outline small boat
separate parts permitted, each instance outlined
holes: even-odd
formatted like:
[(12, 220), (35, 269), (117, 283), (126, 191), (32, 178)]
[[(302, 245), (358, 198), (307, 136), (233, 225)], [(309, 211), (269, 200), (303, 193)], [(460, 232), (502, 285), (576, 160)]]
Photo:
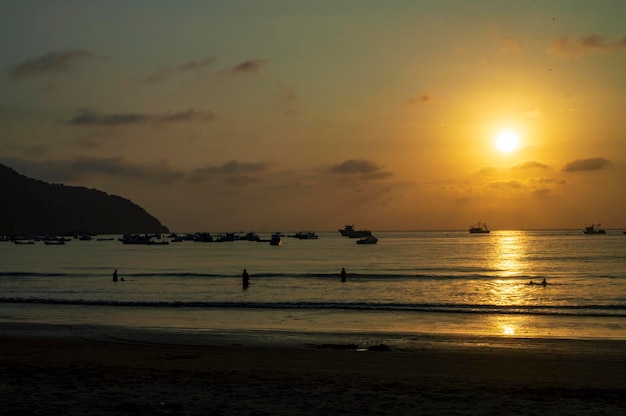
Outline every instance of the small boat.
[(469, 233), (476, 233), (481, 234), (490, 233), (490, 231), (488, 228), (486, 223), (478, 222), (477, 224), (470, 226), (469, 231)]
[[(583, 233), (589, 235), (606, 234), (606, 232), (604, 229), (596, 228), (596, 227), (595, 223), (591, 225), (586, 227), (583, 231)], [(597, 225), (598, 227), (602, 224), (598, 223)]]
[(299, 231), (288, 237), (290, 237), (300, 239), (318, 239), (318, 235), (315, 232), (311, 231)]
[(152, 236), (145, 234), (146, 235), (132, 234), (124, 234), (121, 238), (117, 239), (124, 244), (129, 245), (167, 245), (170, 243), (167, 241), (156, 241), (152, 240)]
[(282, 242), (280, 237), (280, 233), (273, 233), (270, 241), (269, 244), (273, 246), (280, 246)]
[(35, 244), (34, 241), (31, 240), (27, 241), (18, 240), (14, 240), (13, 243), (19, 245), (31, 245)]
[(48, 245), (65, 245), (65, 241), (63, 240), (47, 240), (43, 242), (45, 243), (43, 244)]
[(375, 236), (370, 234), (371, 235), (361, 237), (356, 243), (359, 244), (376, 244), (378, 240)]
[(355, 230), (354, 225), (345, 225), (344, 229), (337, 230), (341, 233), (342, 236), (352, 238), (359, 238), (366, 237), (371, 235), (371, 231), (367, 230)]

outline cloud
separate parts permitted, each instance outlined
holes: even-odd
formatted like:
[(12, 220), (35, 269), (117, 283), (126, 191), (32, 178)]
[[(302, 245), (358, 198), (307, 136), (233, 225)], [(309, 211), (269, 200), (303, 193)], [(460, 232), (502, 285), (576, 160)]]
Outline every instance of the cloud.
[(343, 162), (336, 164), (331, 167), (331, 172), (335, 173), (344, 174), (370, 174), (374, 172), (378, 171), (379, 168), (372, 162), (366, 160), (358, 159), (350, 159)]
[(513, 190), (522, 189), (522, 186), (523, 187), (521, 183), (515, 180), (512, 180), (508, 181), (502, 181), (492, 182), (487, 185), (488, 187), (499, 190)]
[(184, 63), (174, 68), (174, 70), (182, 72), (189, 71), (199, 70), (211, 65), (216, 61), (216, 57), (208, 56), (202, 59), (191, 61)]
[(10, 76), (14, 78), (18, 78), (42, 75), (55, 72), (63, 72), (71, 70), (77, 62), (92, 59), (96, 56), (91, 52), (84, 49), (73, 49), (59, 52), (50, 52), (44, 55), (35, 58), (31, 58), (17, 65), (10, 70)]
[(222, 75), (228, 75), (235, 76), (241, 74), (257, 74), (263, 66), (265, 66), (269, 61), (265, 59), (250, 59), (236, 65), (228, 69), (221, 72)]
[(147, 83), (159, 82), (164, 80), (176, 73), (197, 71), (205, 68), (211, 65), (216, 62), (216, 58), (211, 56), (207, 56), (207, 57), (197, 60), (190, 61), (170, 68), (159, 69), (150, 75), (144, 78), (142, 82)]
[(27, 176), (51, 182), (63, 182), (76, 181), (89, 175), (100, 174), (112, 177), (146, 181), (162, 184), (178, 181), (184, 181), (190, 183), (199, 183), (214, 179), (222, 179), (227, 185), (242, 186), (260, 181), (259, 175), (268, 171), (273, 164), (267, 162), (245, 163), (235, 160), (231, 160), (221, 165), (194, 169), (190, 171), (172, 169), (166, 161), (152, 164), (138, 164), (130, 162), (121, 157), (102, 158), (84, 157), (78, 157), (70, 159), (50, 160), (37, 161), (19, 158), (1, 158), (0, 162)]
[(250, 174), (257, 174), (265, 172), (270, 168), (271, 164), (267, 162), (243, 163), (236, 160), (231, 160), (221, 165), (194, 169), (187, 180), (190, 182), (202, 182), (214, 177), (222, 177), (227, 183), (239, 186), (247, 184), (258, 180)]
[(520, 170), (533, 169), (547, 169), (548, 165), (535, 161), (526, 161), (521, 163), (520, 163), (513, 166), (512, 169)]
[(67, 124), (78, 126), (112, 126), (129, 125), (147, 122), (164, 123), (194, 121), (207, 121), (215, 118), (214, 114), (209, 111), (204, 111), (192, 109), (180, 112), (159, 114), (123, 113), (103, 114), (99, 114), (89, 109), (82, 109), (78, 114), (66, 121)]
[(10, 159), (3, 159), (3, 163), (14, 168), (19, 172), (30, 177), (50, 182), (62, 182), (75, 181), (87, 175), (97, 174), (132, 179), (140, 179), (160, 183), (166, 183), (181, 179), (185, 176), (184, 172), (171, 169), (167, 163), (163, 162), (151, 165), (141, 165), (130, 163), (119, 157), (115, 158), (102, 158), (79, 157), (70, 159), (37, 161), (16, 158)]
[(524, 43), (521, 41), (508, 36), (495, 36), (496, 40), (499, 44), (498, 52), (504, 53), (509, 52), (516, 52), (520, 51), (524, 49)]
[(98, 115), (90, 110), (82, 110), (80, 113), (68, 120), (69, 125), (70, 124), (81, 126), (97, 125), (116, 126), (116, 125), (133, 124), (147, 121), (151, 118), (146, 115), (134, 113)]
[(612, 51), (622, 49), (626, 49), (626, 35), (620, 41), (608, 41), (605, 37), (593, 34), (585, 36), (575, 39), (571, 39), (567, 35), (554, 40), (548, 48), (548, 52), (556, 56), (567, 58), (576, 58), (594, 52)]
[(386, 179), (392, 177), (394, 173), (381, 170), (377, 165), (370, 161), (361, 159), (350, 159), (331, 166), (330, 171), (331, 173), (345, 175), (360, 175), (364, 179), (374, 180), (381, 179)]
[(192, 109), (190, 109), (185, 111), (173, 113), (167, 113), (162, 115), (154, 116), (154, 121), (161, 123), (164, 122), (175, 122), (198, 121), (208, 121), (214, 119), (215, 115), (209, 111), (203, 111)]
[(434, 100), (434, 97), (426, 93), (424, 93), (419, 96), (409, 98), (406, 103), (409, 108), (414, 107), (418, 105), (424, 105), (430, 103)]
[(600, 158), (577, 159), (564, 165), (562, 169), (565, 173), (566, 172), (591, 171), (600, 170), (608, 167), (611, 162), (608, 160), (600, 157)]

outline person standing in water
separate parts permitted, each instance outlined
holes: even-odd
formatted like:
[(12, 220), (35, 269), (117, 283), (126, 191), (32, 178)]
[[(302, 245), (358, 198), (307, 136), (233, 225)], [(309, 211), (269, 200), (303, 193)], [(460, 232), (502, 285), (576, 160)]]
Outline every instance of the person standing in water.
[(113, 282), (117, 282), (118, 280), (118, 274), (116, 269), (113, 273), (113, 277), (112, 280)]
[(242, 286), (244, 290), (248, 289), (249, 285), (249, 275), (246, 269), (243, 269), (242, 278)]
[(342, 268), (340, 275), (341, 275), (341, 280), (342, 282), (346, 282), (347, 278), (347, 274), (345, 268)]

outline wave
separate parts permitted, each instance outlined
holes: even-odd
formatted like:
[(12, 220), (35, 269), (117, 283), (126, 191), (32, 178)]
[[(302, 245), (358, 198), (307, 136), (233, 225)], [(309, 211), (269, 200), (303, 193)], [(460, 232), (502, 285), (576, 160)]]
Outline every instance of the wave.
[[(504, 279), (520, 279), (524, 280), (548, 277), (540, 274), (530, 275), (508, 275), (500, 274), (496, 271), (492, 274), (469, 272), (461, 270), (447, 270), (442, 272), (420, 273), (415, 271), (403, 272), (395, 272), (349, 273), (348, 277), (352, 279), (391, 280), (416, 279), (424, 280), (431, 279), (435, 280), (450, 279), (475, 280)], [(152, 277), (167, 278), (227, 278), (240, 277), (240, 273), (232, 274), (202, 273), (177, 271), (167, 272), (156, 271), (153, 272), (123, 273), (124, 278), (148, 278)], [(0, 278), (15, 278), (64, 277), (73, 278), (110, 277), (112, 273), (77, 272), (67, 273), (45, 272), (0, 272)], [(250, 276), (256, 278), (318, 278), (322, 279), (329, 278), (337, 278), (341, 275), (337, 273), (283, 273), (267, 272), (265, 273), (251, 273)], [(612, 276), (600, 276), (604, 277), (614, 277)]]
[(381, 311), (447, 313), (518, 315), (546, 315), (596, 317), (626, 317), (626, 305), (600, 305), (554, 306), (469, 304), (435, 303), (414, 303), (342, 302), (242, 302), (220, 301), (124, 301), (44, 298), (0, 298), (0, 303), (17, 304), (35, 304), (81, 306), (168, 308), (210, 308), (233, 309), (279, 309)]

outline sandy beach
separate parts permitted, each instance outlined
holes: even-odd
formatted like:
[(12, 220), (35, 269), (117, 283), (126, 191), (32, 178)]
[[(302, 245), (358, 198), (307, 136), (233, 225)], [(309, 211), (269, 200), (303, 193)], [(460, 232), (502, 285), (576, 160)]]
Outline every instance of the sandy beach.
[(383, 344), (362, 348), (351, 343), (266, 344), (246, 338), (236, 340), (210, 336), (180, 335), (155, 332), (141, 336), (112, 336), (104, 330), (66, 331), (49, 326), (24, 331), (19, 325), (1, 324), (0, 329), (0, 415), (144, 415), (152, 414), (201, 415), (312, 415), (335, 414), (402, 415), (431, 414), (504, 415), (623, 414), (626, 404), (626, 342), (609, 340), (505, 339), (495, 342), (480, 341), (458, 342), (429, 338), (409, 349)]

